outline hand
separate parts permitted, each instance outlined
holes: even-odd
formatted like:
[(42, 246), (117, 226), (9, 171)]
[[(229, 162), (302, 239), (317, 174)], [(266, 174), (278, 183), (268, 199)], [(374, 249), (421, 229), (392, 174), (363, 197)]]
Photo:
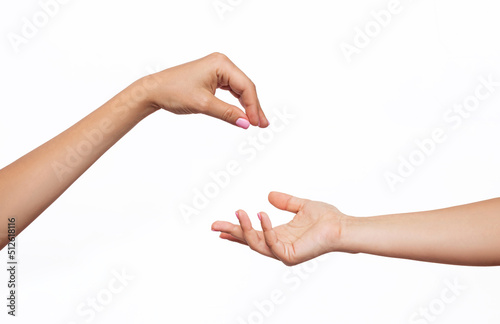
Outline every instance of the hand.
[(280, 260), (288, 266), (303, 262), (328, 252), (341, 250), (342, 223), (347, 216), (342, 213), (335, 207), (325, 203), (298, 198), (284, 193), (271, 192), (268, 198), (270, 203), (279, 209), (297, 213), (289, 223), (273, 228), (267, 214), (263, 212), (258, 213), (263, 231), (258, 231), (253, 229), (249, 218), (245, 211), (241, 210), (235, 212), (239, 220), (239, 226), (228, 222), (220, 221), (213, 223), (212, 230), (221, 232), (220, 237), (235, 242), (247, 245), (252, 249), (264, 255)]
[[(224, 54), (214, 53), (203, 58), (168, 69), (145, 77), (149, 79), (147, 84), (154, 84), (148, 96), (150, 105), (156, 108), (162, 108), (176, 114), (190, 114), (201, 113), (212, 116), (246, 129), (251, 124), (255, 126), (266, 127), (270, 124), (262, 110), (258, 99), (254, 83), (232, 62)], [(216, 88), (230, 91), (233, 96), (238, 98), (246, 113), (237, 107), (229, 104), (215, 97)]]

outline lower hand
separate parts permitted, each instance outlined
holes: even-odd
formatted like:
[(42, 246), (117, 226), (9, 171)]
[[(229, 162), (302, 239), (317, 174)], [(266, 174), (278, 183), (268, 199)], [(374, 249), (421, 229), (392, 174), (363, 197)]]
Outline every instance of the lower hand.
[(253, 250), (264, 255), (277, 259), (290, 266), (306, 261), (328, 252), (341, 250), (342, 223), (347, 216), (342, 213), (335, 207), (325, 203), (298, 198), (284, 193), (271, 192), (268, 197), (271, 204), (279, 209), (288, 211), (296, 214), (289, 223), (273, 228), (267, 214), (263, 212), (258, 213), (263, 231), (253, 229), (249, 218), (246, 212), (240, 209), (236, 213), (239, 220), (239, 226), (222, 220), (213, 223), (212, 230), (221, 232), (220, 237), (227, 240), (247, 245)]

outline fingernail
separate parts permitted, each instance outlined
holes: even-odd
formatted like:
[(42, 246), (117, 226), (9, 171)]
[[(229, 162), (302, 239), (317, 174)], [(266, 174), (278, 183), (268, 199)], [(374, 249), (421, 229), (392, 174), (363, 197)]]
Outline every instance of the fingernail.
[(257, 215), (260, 221), (262, 220), (261, 213), (259, 213), (261, 212), (257, 213)]
[(235, 214), (239, 221), (239, 215), (237, 210), (235, 213)]
[(215, 232), (216, 232), (216, 230), (212, 228), (211, 230)]
[(261, 123), (259, 119), (258, 123), (258, 127), (260, 127)]
[(248, 128), (250, 124), (248, 120), (241, 118), (239, 118), (238, 120), (237, 118), (236, 125), (242, 128), (246, 129)]

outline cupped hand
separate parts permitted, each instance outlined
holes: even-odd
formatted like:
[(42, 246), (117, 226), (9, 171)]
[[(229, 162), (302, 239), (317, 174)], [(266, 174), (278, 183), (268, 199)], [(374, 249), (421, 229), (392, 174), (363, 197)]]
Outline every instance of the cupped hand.
[[(250, 124), (262, 127), (267, 127), (269, 123), (259, 103), (254, 83), (231, 61), (224, 54), (214, 53), (200, 59), (164, 70), (148, 76), (147, 84), (152, 84), (148, 97), (151, 105), (156, 108), (161, 108), (177, 114), (190, 114), (201, 113), (215, 117), (243, 128), (248, 128)], [(233, 96), (237, 98), (245, 110), (245, 113), (240, 109), (217, 98), (215, 94), (217, 88), (230, 91)]]
[(254, 230), (246, 212), (240, 209), (235, 213), (239, 220), (239, 225), (223, 221), (214, 222), (211, 230), (221, 232), (220, 237), (227, 240), (247, 245), (253, 250), (269, 257), (277, 259), (290, 266), (306, 261), (328, 252), (339, 251), (341, 247), (342, 224), (346, 216), (333, 206), (325, 203), (298, 198), (287, 194), (276, 192), (271, 192), (268, 198), (271, 204), (279, 209), (288, 211), (296, 214), (289, 223), (273, 228), (267, 214), (263, 212), (258, 213), (263, 231)]

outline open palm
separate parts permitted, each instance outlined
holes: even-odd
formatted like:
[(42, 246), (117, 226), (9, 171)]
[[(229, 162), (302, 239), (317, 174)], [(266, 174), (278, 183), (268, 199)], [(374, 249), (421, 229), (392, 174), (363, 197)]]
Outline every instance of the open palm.
[(290, 222), (273, 228), (270, 220), (267, 214), (263, 212), (258, 213), (263, 231), (254, 230), (246, 212), (242, 210), (235, 212), (239, 220), (239, 226), (229, 222), (217, 221), (212, 226), (212, 230), (221, 232), (220, 237), (235, 242), (247, 245), (252, 249), (264, 255), (280, 260), (287, 265), (294, 265), (306, 261), (322, 254), (336, 250), (340, 242), (341, 226), (344, 215), (335, 207), (325, 203), (298, 198), (284, 193), (272, 192), (268, 195), (270, 203), (279, 209), (297, 213)]

